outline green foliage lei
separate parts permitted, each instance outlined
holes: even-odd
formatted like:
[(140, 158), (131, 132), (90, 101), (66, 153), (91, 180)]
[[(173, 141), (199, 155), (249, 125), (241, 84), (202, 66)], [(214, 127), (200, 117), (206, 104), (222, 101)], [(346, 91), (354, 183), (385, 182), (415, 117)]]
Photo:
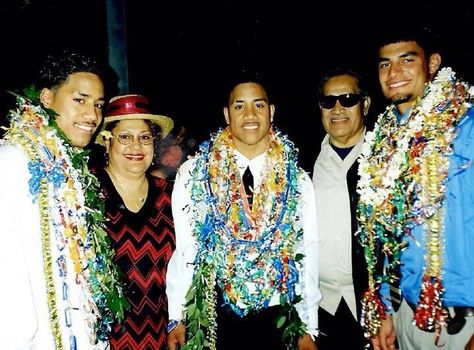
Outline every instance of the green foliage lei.
[[(299, 337), (307, 333), (307, 326), (299, 317), (294, 305), (302, 300), (295, 292), (295, 285), (299, 279), (297, 267), (304, 255), (295, 253), (294, 244), (303, 237), (296, 212), (300, 194), (298, 190), (298, 177), (301, 171), (297, 164), (297, 151), (293, 144), (277, 130), (271, 132), (262, 182), (255, 190), (252, 209), (247, 209), (240, 192), (240, 183), (234, 158), (232, 137), (229, 128), (212, 135), (210, 142), (202, 143), (193, 173), (192, 200), (198, 208), (194, 220), (194, 230), (199, 246), (195, 263), (196, 267), (191, 286), (187, 293), (185, 318), (187, 333), (187, 342), (183, 350), (216, 349), (216, 284), (222, 291), (225, 304), (238, 315), (244, 316), (250, 312), (268, 307), (273, 295), (279, 293), (282, 312), (275, 327), (284, 328), (283, 337), (290, 349), (295, 345)], [(254, 292), (247, 288), (246, 282), (249, 278), (270, 283), (261, 283)], [(203, 212), (208, 213), (201, 217)]]
[[(95, 305), (89, 311), (93, 314), (95, 338), (102, 340), (106, 339), (114, 321), (120, 322), (124, 317), (124, 311), (130, 308), (125, 296), (120, 273), (112, 261), (114, 253), (104, 228), (105, 214), (105, 205), (102, 198), (98, 196), (100, 185), (98, 179), (90, 172), (87, 164), (89, 151), (72, 145), (57, 124), (54, 111), (43, 107), (40, 102), (38, 91), (32, 86), (23, 91), (23, 96), (15, 93), (17, 105), (15, 110), (10, 111), (9, 117), (11, 124), (6, 133), (4, 142), (21, 147), (29, 157), (29, 168), (31, 175), (29, 182), (30, 192), (39, 203), (40, 211), (45, 275), (48, 291), (48, 305), (50, 313), (50, 320), (57, 348), (63, 348), (59, 324), (53, 275), (53, 268), (57, 265), (52, 261), (51, 246), (55, 242), (49, 233), (53, 230), (57, 230), (63, 234), (69, 246), (78, 256), (70, 256), (75, 266), (75, 273), (82, 276), (86, 282), (84, 287), (86, 294), (90, 294)], [(58, 223), (51, 214), (48, 206), (53, 200), (60, 201), (62, 208), (74, 213), (69, 218), (71, 224), (67, 227)], [(73, 204), (65, 204), (65, 198), (70, 198), (72, 192)]]

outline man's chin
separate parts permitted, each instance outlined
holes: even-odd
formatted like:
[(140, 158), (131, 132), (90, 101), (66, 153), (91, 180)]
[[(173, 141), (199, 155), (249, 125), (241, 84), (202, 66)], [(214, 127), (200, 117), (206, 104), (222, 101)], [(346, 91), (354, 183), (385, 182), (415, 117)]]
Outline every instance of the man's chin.
[(77, 137), (70, 139), (70, 142), (73, 146), (83, 148), (87, 146), (90, 142), (91, 138), (90, 137), (86, 137), (80, 138), (81, 137)]
[(396, 105), (399, 105), (410, 101), (412, 97), (411, 95), (396, 95), (391, 98), (392, 103)]

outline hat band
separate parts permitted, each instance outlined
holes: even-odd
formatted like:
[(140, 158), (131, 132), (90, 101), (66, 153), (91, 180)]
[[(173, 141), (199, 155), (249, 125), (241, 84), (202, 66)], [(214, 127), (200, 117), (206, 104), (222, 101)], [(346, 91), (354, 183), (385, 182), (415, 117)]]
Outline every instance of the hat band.
[(113, 103), (108, 106), (108, 116), (120, 115), (135, 114), (151, 114), (151, 111), (149, 109), (149, 105), (146, 103), (138, 101), (133, 102), (126, 102), (114, 105)]

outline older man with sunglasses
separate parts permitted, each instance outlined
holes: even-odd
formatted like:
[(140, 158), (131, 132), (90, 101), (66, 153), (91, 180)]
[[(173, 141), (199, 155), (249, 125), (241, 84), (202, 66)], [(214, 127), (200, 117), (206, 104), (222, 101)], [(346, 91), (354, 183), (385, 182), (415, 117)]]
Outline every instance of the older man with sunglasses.
[(357, 226), (356, 216), (357, 196), (356, 192), (358, 160), (365, 132), (364, 117), (368, 113), (370, 102), (359, 75), (350, 69), (339, 67), (326, 73), (319, 83), (319, 104), (321, 111), (322, 123), (327, 133), (321, 145), (321, 150), (314, 165), (313, 182), (316, 194), (318, 222), (321, 240), (320, 245), (320, 284), (322, 299), (319, 310), (319, 324), (320, 334), (317, 339), (318, 349), (364, 349), (365, 341), (362, 329), (358, 322), (360, 311), (360, 301), (367, 286), (367, 271), (362, 248), (358, 243), (354, 235)]

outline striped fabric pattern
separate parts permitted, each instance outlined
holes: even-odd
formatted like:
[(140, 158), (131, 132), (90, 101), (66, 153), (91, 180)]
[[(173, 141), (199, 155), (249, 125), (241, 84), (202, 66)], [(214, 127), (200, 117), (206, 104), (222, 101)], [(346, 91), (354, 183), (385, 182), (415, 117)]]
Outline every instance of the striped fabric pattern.
[(171, 208), (171, 186), (165, 179), (149, 178), (149, 191), (147, 199), (143, 207), (137, 214), (126, 209), (121, 198), (116, 191), (109, 177), (104, 171), (98, 174), (106, 198), (107, 230), (116, 252), (114, 259), (122, 271), (126, 286), (126, 295), (131, 307), (125, 316), (125, 320), (113, 328), (110, 341), (112, 349), (129, 350), (158, 350), (166, 348), (167, 301), (165, 292), (166, 268), (169, 260), (175, 248), (175, 239)]

